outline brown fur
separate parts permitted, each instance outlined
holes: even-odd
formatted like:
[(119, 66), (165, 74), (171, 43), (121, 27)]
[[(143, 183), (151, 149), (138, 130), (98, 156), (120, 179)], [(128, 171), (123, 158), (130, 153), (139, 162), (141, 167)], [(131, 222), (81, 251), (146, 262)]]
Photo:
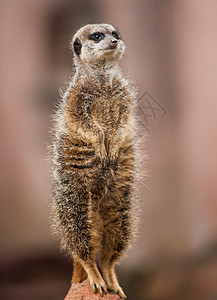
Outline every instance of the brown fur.
[[(136, 153), (133, 120), (133, 102), (135, 98), (135, 93), (131, 85), (122, 76), (121, 71), (117, 68), (112, 72), (106, 72), (106, 64), (102, 72), (100, 61), (99, 66), (100, 72), (91, 72), (79, 61), (80, 57), (76, 57), (76, 64), (79, 71), (74, 77), (68, 90), (61, 101), (60, 106), (55, 116), (55, 135), (53, 143), (53, 164), (54, 168), (53, 185), (54, 198), (52, 207), (53, 227), (55, 234), (60, 238), (62, 248), (67, 250), (74, 258), (74, 270), (72, 282), (81, 282), (88, 278), (93, 289), (101, 294), (109, 289), (113, 290), (119, 294), (122, 298), (126, 297), (118, 283), (114, 270), (114, 266), (123, 255), (134, 233), (135, 213), (133, 209), (135, 204), (134, 190), (135, 176), (135, 157)], [(86, 34), (90, 29), (85, 29), (81, 34), (77, 34), (83, 46), (86, 40)], [(102, 276), (97, 268), (96, 261), (98, 255)], [(107, 31), (111, 30), (108, 24)], [(101, 31), (105, 27), (101, 26)]]
[(74, 261), (73, 273), (72, 282), (73, 283), (79, 283), (83, 282), (86, 278), (87, 280), (87, 274), (86, 272), (82, 266), (78, 261)]

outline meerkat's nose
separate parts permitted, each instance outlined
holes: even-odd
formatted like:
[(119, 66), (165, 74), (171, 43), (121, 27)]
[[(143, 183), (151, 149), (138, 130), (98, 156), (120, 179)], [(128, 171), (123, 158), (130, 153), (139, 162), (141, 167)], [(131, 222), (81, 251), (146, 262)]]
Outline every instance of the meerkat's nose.
[(111, 39), (110, 44), (112, 48), (116, 48), (117, 46), (117, 42), (118, 44), (117, 40), (112, 40)]

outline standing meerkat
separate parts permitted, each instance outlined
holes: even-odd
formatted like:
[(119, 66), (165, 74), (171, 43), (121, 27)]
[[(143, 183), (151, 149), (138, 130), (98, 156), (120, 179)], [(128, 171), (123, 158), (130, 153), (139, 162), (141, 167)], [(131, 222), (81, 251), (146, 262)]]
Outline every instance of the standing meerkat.
[[(114, 267), (127, 249), (130, 241), (134, 234), (135, 212), (135, 162), (136, 154), (134, 103), (136, 94), (132, 84), (124, 78), (119, 68), (118, 63), (124, 52), (125, 46), (118, 30), (109, 24), (94, 24), (82, 27), (73, 37), (72, 44), (76, 72), (61, 100), (57, 111), (54, 117), (54, 134), (52, 146), (53, 176), (52, 226), (54, 232), (60, 240), (62, 249), (67, 250), (73, 258), (74, 264), (72, 282), (81, 282), (87, 278), (94, 291), (102, 294), (113, 289), (122, 299), (126, 297), (116, 278)], [(97, 259), (101, 270), (100, 274), (95, 260)]]

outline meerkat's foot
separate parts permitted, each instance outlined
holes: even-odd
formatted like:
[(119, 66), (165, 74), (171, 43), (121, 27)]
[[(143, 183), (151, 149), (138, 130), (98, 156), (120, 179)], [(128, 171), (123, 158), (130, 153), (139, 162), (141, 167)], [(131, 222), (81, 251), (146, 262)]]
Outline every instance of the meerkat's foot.
[(116, 292), (120, 297), (120, 298), (124, 299), (128, 298), (127, 297), (120, 286), (119, 286), (118, 290)]
[(89, 280), (91, 287), (94, 292), (95, 293), (99, 292), (101, 296), (102, 296), (107, 293), (107, 287), (105, 282), (103, 281), (105, 280), (95, 280), (91, 278), (89, 278)]
[(119, 286), (118, 282), (114, 283), (110, 283), (108, 286), (108, 289), (112, 291), (113, 291), (121, 297), (119, 298), (125, 299), (127, 298), (121, 287)]
[(115, 274), (114, 269), (109, 270), (106, 268), (105, 268), (102, 270), (105, 281), (107, 285), (108, 289), (109, 290), (113, 291), (121, 297), (119, 298), (125, 299), (127, 298), (125, 294), (120, 286), (118, 282)]
[(101, 296), (102, 296), (107, 293), (107, 288), (106, 284), (97, 268), (96, 264), (95, 263), (91, 265), (89, 264), (83, 264), (83, 266), (88, 275), (88, 279), (90, 283), (91, 287), (95, 293), (99, 292)]

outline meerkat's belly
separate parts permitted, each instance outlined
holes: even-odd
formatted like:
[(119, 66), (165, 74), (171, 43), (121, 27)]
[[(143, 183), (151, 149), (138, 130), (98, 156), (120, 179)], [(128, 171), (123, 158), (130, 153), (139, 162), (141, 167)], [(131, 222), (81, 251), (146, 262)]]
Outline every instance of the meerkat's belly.
[(61, 150), (60, 148), (61, 153), (60, 158), (63, 171), (76, 172), (82, 172), (89, 171), (95, 167), (98, 163), (98, 160), (96, 156), (94, 147), (91, 143), (87, 143), (81, 140), (75, 139), (77, 138), (70, 137), (66, 138), (66, 137), (62, 140), (61, 145)]
[[(61, 163), (61, 169), (58, 175), (62, 177), (62, 183), (67, 183), (68, 191), (74, 193), (71, 196), (72, 207), (79, 207), (82, 205), (88, 210), (88, 214), (92, 223), (97, 231), (102, 231), (102, 227), (109, 231), (112, 223), (113, 225), (121, 219), (124, 214), (128, 220), (131, 209), (131, 200), (134, 177), (134, 155), (133, 146), (130, 138), (124, 140), (119, 150), (116, 164), (112, 167), (101, 163), (100, 158), (96, 157), (96, 152), (92, 144), (90, 142), (89, 144), (77, 139), (68, 138), (64, 137), (60, 144), (61, 148), (59, 147)], [(65, 196), (62, 201), (63, 201), (62, 206), (65, 202)]]

